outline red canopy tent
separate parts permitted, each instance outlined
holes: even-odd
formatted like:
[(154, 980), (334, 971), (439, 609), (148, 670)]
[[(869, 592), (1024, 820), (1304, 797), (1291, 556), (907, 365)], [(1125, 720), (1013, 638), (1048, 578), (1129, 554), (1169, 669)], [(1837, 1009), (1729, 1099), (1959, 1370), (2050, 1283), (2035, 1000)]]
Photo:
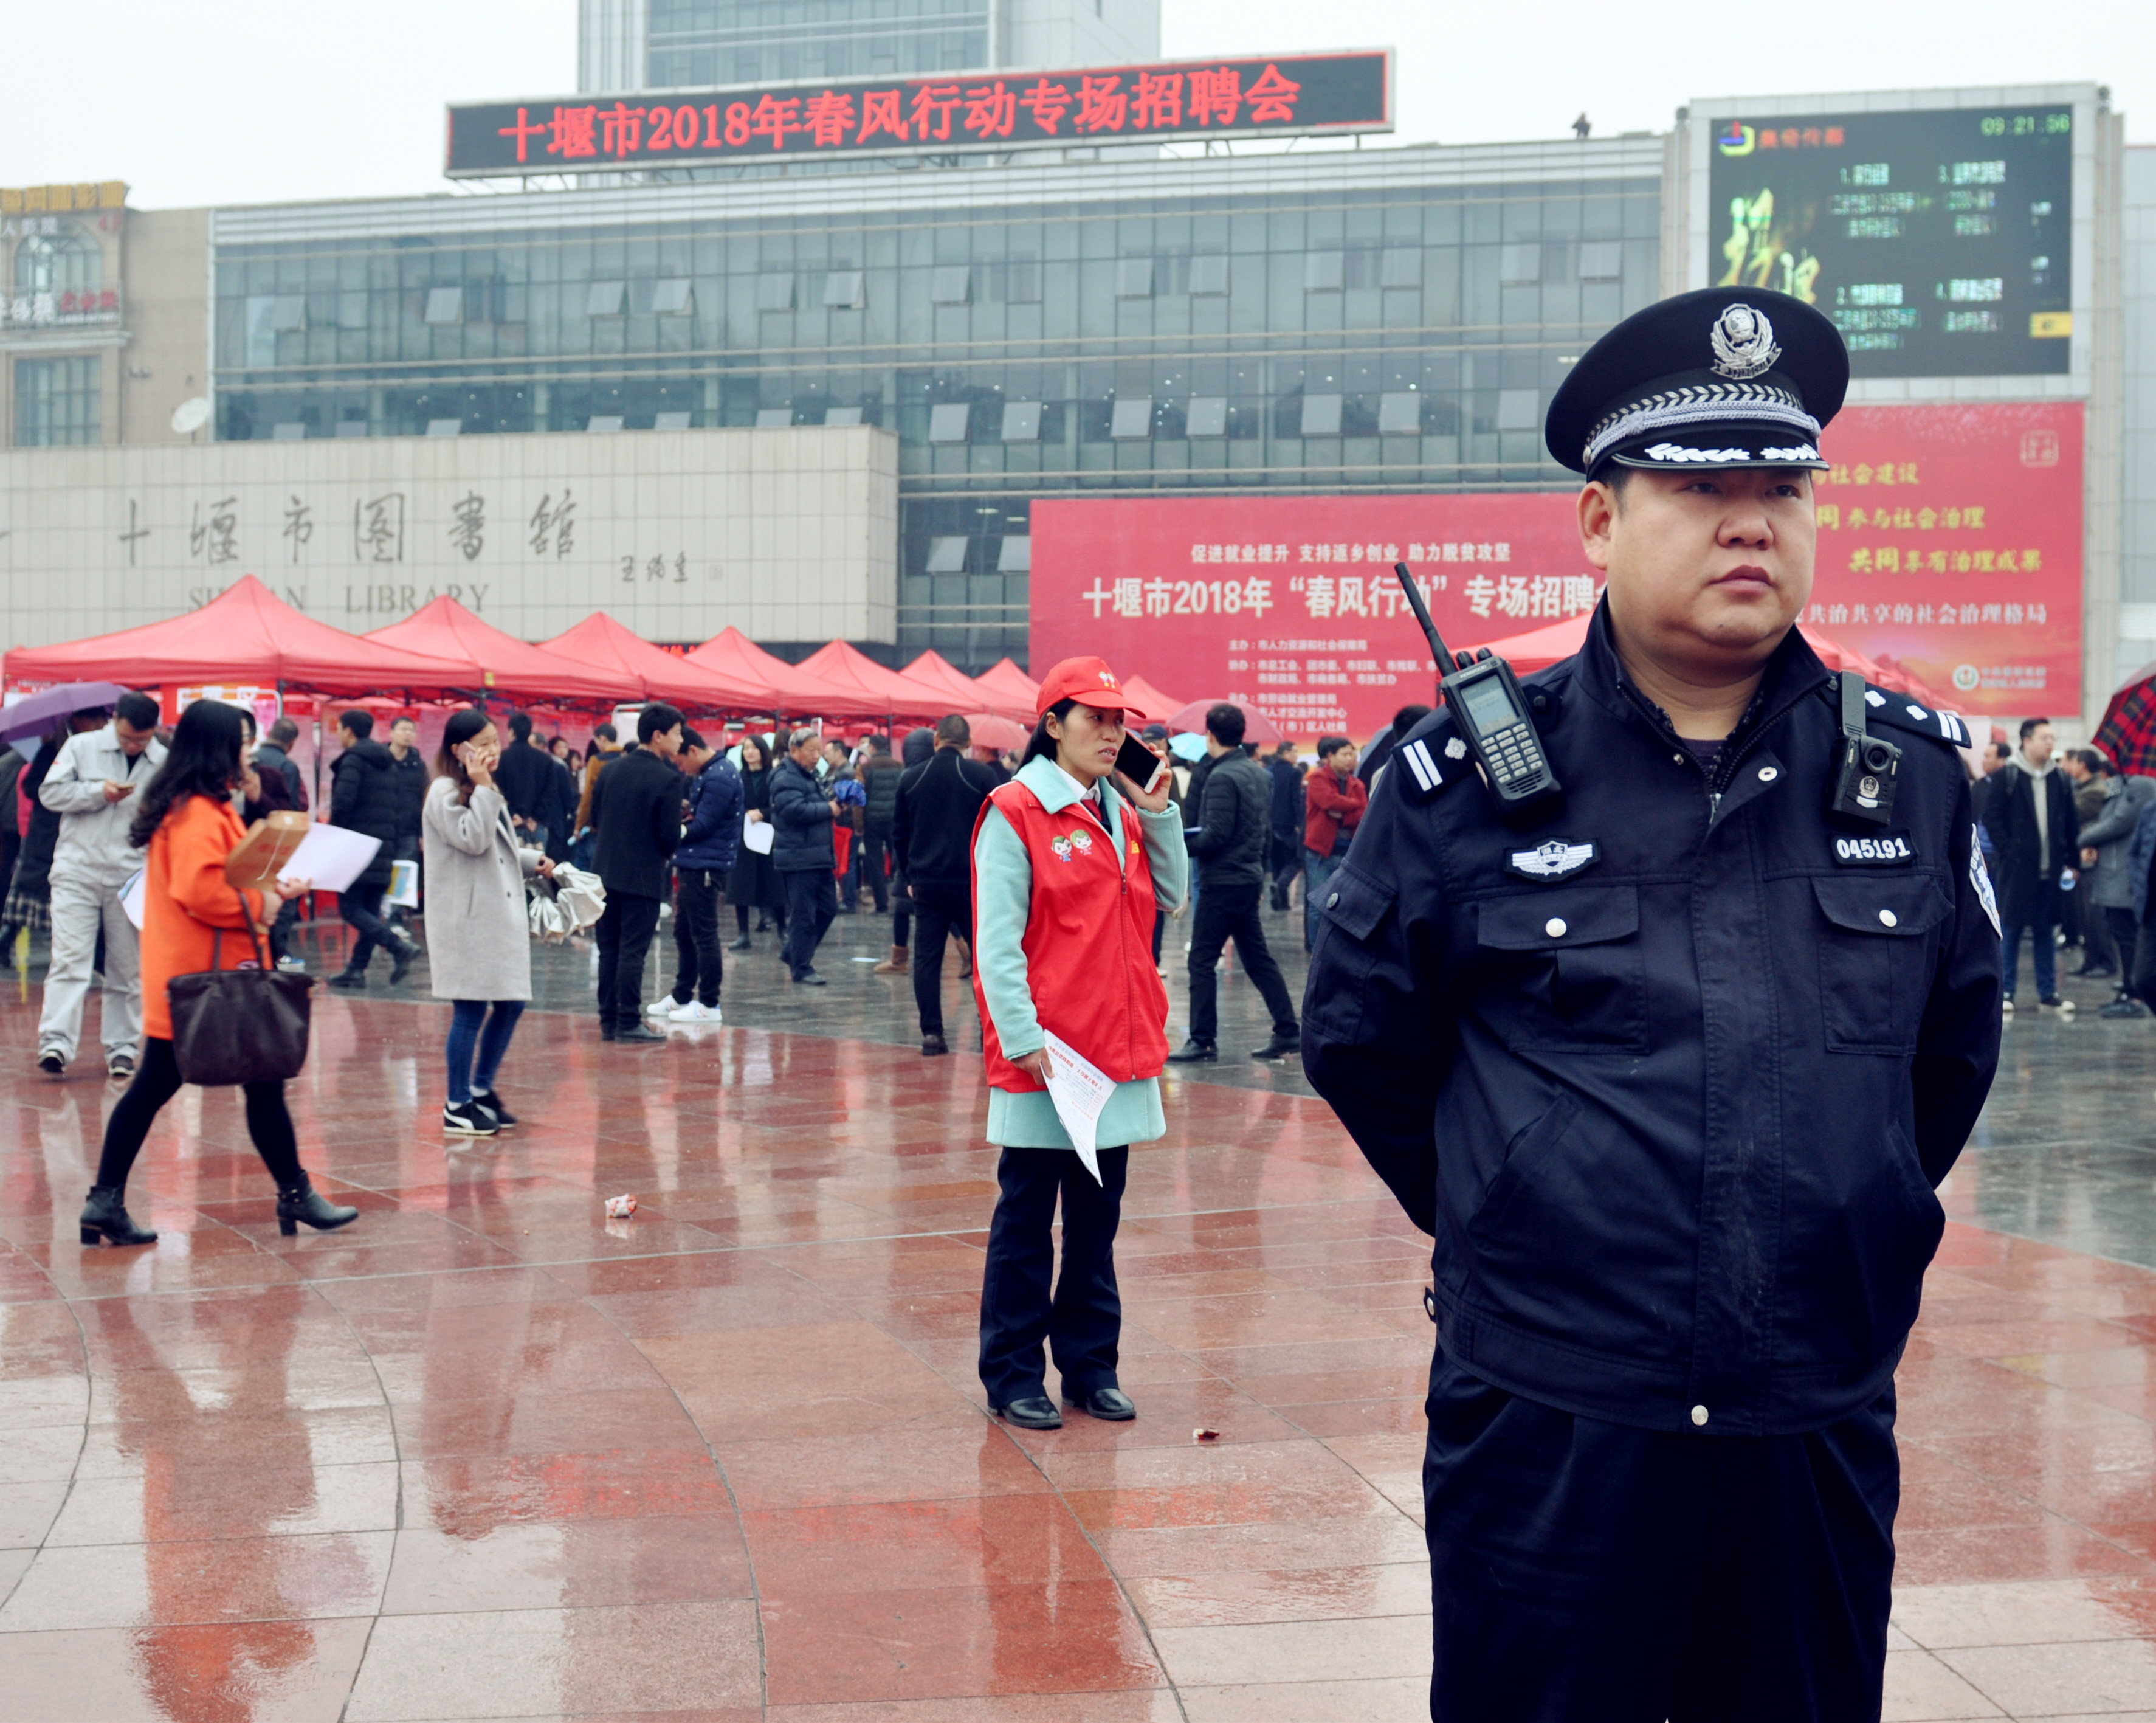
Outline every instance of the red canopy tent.
[(1167, 694), (1140, 676), (1129, 676), (1122, 679), (1123, 693), (1136, 702), (1146, 722), (1168, 723), (1170, 718), (1188, 703)]
[(1033, 718), (1039, 685), (1007, 656), (973, 680), (988, 698), (991, 707), (1029, 721)]
[(773, 716), (811, 714), (839, 717), (870, 717), (881, 715), (884, 707), (858, 692), (831, 685), (759, 647), (731, 625), (714, 638), (686, 654), (686, 661), (738, 685), (762, 684), (767, 689)]
[(973, 678), (968, 677), (932, 649), (925, 651), (900, 672), (912, 681), (943, 691), (950, 703), (947, 710), (963, 714), (997, 704)]
[(480, 674), (474, 687), (523, 700), (552, 702), (588, 700), (612, 702), (639, 697), (629, 681), (529, 644), (484, 621), (449, 595), (439, 596), (403, 621), (372, 631), (364, 638), (395, 647), (472, 661)]
[(821, 680), (869, 697), (875, 705), (876, 715), (938, 717), (952, 709), (947, 691), (922, 684), (876, 663), (844, 640), (833, 640), (803, 661), (799, 667)]
[(14, 649), (4, 656), (5, 674), (11, 678), (59, 681), (110, 679), (139, 687), (203, 682), (287, 686), (331, 694), (469, 689), (481, 687), (480, 666), (470, 660), (434, 656), (345, 632), (314, 619), (285, 604), (249, 574), (201, 609), (172, 619), (59, 645)]
[(596, 612), (562, 634), (540, 644), (548, 653), (572, 658), (618, 683), (627, 700), (660, 700), (689, 707), (756, 712), (768, 709), (773, 691), (761, 683), (732, 682), (701, 665), (694, 665), (648, 642), (606, 613)]
[[(1546, 667), (1579, 651), (1584, 647), (1592, 613), (1580, 615), (1537, 630), (1483, 643), (1488, 651), (1507, 660), (1517, 673), (1524, 675)], [(1829, 670), (1851, 669), (1880, 687), (1906, 694), (1928, 706), (1953, 709), (1953, 702), (1942, 702), (1927, 685), (1892, 664), (1874, 661), (1813, 628), (1799, 625), (1799, 632)]]

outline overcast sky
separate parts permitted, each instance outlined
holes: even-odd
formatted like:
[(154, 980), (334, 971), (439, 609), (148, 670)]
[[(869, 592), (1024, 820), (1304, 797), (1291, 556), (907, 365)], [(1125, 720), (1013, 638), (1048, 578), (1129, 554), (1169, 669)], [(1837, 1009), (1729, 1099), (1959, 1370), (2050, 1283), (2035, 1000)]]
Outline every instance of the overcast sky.
[[(441, 192), (442, 108), (449, 101), (558, 93), (574, 88), (576, 0), (113, 0), (90, 13), (50, 4), (11, 9), (7, 100), (0, 105), (0, 185), (125, 178), (138, 208)], [(1668, 128), (1675, 107), (1693, 97), (2088, 80), (2109, 84), (2132, 141), (2156, 141), (2156, 65), (2147, 13), (2133, 0), (1962, 0), (1955, 6), (1830, 0), (1775, 9), (1653, 4), (1628, 11), (1602, 0), (1440, 6), (1399, 0), (1165, 0), (1164, 48), (1168, 56), (1389, 45), (1399, 49), (1399, 140), (1470, 142), (1563, 136), (1582, 110), (1600, 133)]]

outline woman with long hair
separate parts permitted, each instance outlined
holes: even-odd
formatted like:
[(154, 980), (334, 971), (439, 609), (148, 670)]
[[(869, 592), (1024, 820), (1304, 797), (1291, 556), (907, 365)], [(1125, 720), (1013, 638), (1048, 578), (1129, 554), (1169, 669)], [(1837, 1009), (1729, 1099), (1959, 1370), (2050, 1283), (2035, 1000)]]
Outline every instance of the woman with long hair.
[(475, 708), (455, 712), (448, 721), (423, 810), (422, 830), (433, 993), (454, 1003), (447, 1042), (448, 1091), (443, 1128), (454, 1135), (491, 1136), (518, 1122), (495, 1093), (495, 1083), (512, 1035), (531, 996), (530, 936), (524, 882), (527, 877), (551, 877), (554, 865), (541, 850), (517, 844), (494, 772), (502, 752), (499, 734), (485, 711)]
[[(987, 1139), (1001, 1148), (998, 1199), (990, 1226), (981, 1308), (979, 1370), (992, 1412), (1025, 1428), (1058, 1428), (1063, 1417), (1045, 1389), (1044, 1340), (1053, 1351), (1064, 1402), (1101, 1419), (1129, 1420), (1136, 1409), (1116, 1381), (1121, 1310), (1112, 1255), (1132, 1144), (1165, 1134), (1158, 1078), (1167, 1056), (1168, 996), (1150, 955), (1155, 917), (1183, 901), (1189, 872), (1180, 814), (1170, 804), (1163, 773), (1143, 788), (1116, 769), (1127, 707), (1111, 671), (1096, 656), (1060, 662), (1040, 685), (1037, 726), (1015, 778), (992, 790), (976, 824), (973, 851), (976, 997), (983, 1022), (990, 1094)], [(1050, 1033), (1115, 1084), (1096, 1121), (1096, 1174), (1080, 1160), (1049, 1093)], [(1060, 1278), (1050, 1293), (1059, 1194), (1063, 1223)]]
[[(752, 949), (749, 911), (752, 907), (757, 913), (757, 932), (774, 922), (783, 945), (786, 928), (783, 891), (769, 852), (757, 852), (744, 841), (727, 879), (725, 898), (735, 908), (738, 935), (729, 949), (738, 952)], [(769, 822), (773, 741), (768, 734), (745, 733), (739, 746), (745, 823)]]
[(38, 794), (62, 748), (72, 735), (99, 728), (105, 719), (102, 711), (77, 712), (54, 725), (18, 777), (17, 789), (20, 811), (24, 819), (22, 841), (0, 915), (0, 962), (10, 962), (16, 934), (24, 928), (40, 932), (49, 928), (50, 876), (62, 815), (44, 805)]
[[(145, 1039), (142, 1062), (107, 1123), (97, 1178), (79, 1223), (83, 1244), (145, 1245), (157, 1241), (155, 1231), (135, 1226), (125, 1206), (125, 1184), (151, 1124), (183, 1083), (174, 1052), (167, 985), (175, 975), (253, 964), (265, 949), (275, 900), (297, 898), (311, 888), (305, 882), (279, 882), (272, 894), (241, 890), (225, 882), (223, 863), (246, 832), (230, 801), (236, 784), (249, 800), (260, 800), (259, 780), (242, 756), (244, 727), (238, 709), (204, 699), (188, 707), (174, 730), (167, 759), (141, 791), (129, 832), (134, 847), (146, 850), (141, 961)], [(277, 1186), (276, 1212), (281, 1234), (292, 1237), (300, 1222), (321, 1231), (345, 1226), (357, 1216), (357, 1208), (332, 1205), (315, 1191), (300, 1161), (281, 1079), (244, 1084), (249, 1135)]]

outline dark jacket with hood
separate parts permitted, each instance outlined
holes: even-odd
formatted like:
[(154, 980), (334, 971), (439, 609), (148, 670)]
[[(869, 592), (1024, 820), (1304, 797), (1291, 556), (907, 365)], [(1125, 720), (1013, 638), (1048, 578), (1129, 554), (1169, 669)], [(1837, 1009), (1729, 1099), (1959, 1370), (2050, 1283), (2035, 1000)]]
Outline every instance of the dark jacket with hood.
[(354, 882), (354, 887), (386, 886), (390, 881), (395, 840), (399, 832), (401, 815), (395, 762), (387, 746), (372, 738), (362, 738), (340, 753), (333, 763), (330, 823), (379, 839), (381, 846), (372, 862)]
[[(2028, 766), (2019, 751), (1992, 779), (1983, 819), (1992, 838), (2000, 918), (2008, 925), (2052, 928), (2059, 920), (2059, 882), (2063, 870), (2079, 867), (2079, 826), (2072, 784), (2059, 767), (2056, 754), (2041, 774)], [(2045, 796), (2046, 821), (2040, 830), (2036, 804), (2037, 795)]]
[(1189, 856), (1200, 863), (1205, 890), (1258, 887), (1262, 882), (1270, 833), (1271, 786), (1263, 769), (1238, 746), (1215, 759), (1204, 781), (1198, 820), (1187, 840)]
[(1564, 800), (1523, 828), (1507, 825), (1475, 771), (1449, 757), (1450, 713), (1424, 719), (1394, 752), (1351, 851), (1326, 889), (1305, 1002), (1304, 1068), (1418, 1227), (1430, 1235), (1439, 1344), (1459, 1366), (1499, 1388), (1575, 1414), (1699, 1439), (1820, 1431), (1889, 1391), (1945, 1221), (1933, 1190), (1955, 1163), (1989, 1090), (2001, 1037), (2000, 942), (1973, 828), (1959, 722), (1880, 690), (1869, 722), (1902, 749), (1892, 826), (1845, 825), (1827, 811), (1841, 740), (1835, 680), (1794, 628), (1768, 661), (1758, 698), (1711, 764), (1703, 764), (1624, 672), (1598, 611), (1581, 653), (1526, 680)]
[(678, 872), (728, 872), (735, 866), (741, 845), (745, 799), (740, 773), (721, 755), (716, 755), (687, 786), (690, 812), (674, 860)]
[(983, 763), (967, 760), (959, 748), (934, 749), (927, 763), (908, 768), (901, 777), (894, 814), (893, 845), (908, 883), (971, 890), (973, 837), (982, 805), (999, 781)]
[(772, 865), (780, 873), (835, 870), (836, 860), (833, 834), (833, 807), (829, 791), (812, 770), (805, 770), (788, 756), (779, 759), (770, 781), (770, 816), (775, 828)]

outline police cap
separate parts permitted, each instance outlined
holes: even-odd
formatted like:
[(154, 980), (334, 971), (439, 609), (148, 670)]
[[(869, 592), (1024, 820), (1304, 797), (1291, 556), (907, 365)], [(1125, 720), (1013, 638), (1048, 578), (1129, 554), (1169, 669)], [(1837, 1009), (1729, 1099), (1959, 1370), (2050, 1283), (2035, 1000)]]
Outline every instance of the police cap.
[(1794, 296), (1764, 289), (1719, 286), (1666, 298), (1631, 316), (1604, 335), (1573, 368), (1551, 403), (1544, 430), (1548, 450), (1558, 464), (1592, 477), (1611, 464), (1652, 469), (1825, 467), (1817, 449), (1820, 431), (1841, 407), (1850, 373), (1847, 352), (1838, 329), (1824, 313)]

